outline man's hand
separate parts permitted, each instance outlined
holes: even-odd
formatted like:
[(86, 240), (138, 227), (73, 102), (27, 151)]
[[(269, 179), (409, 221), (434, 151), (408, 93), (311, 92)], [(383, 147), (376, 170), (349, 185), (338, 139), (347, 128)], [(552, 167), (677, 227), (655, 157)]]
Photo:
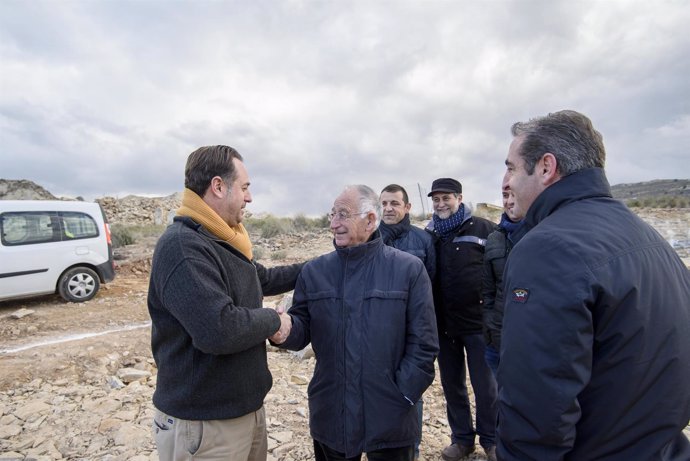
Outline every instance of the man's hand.
[(279, 329), (273, 336), (269, 337), (269, 340), (276, 344), (282, 344), (288, 337), (290, 333), (292, 324), (292, 320), (290, 316), (286, 313), (280, 313), (281, 325)]

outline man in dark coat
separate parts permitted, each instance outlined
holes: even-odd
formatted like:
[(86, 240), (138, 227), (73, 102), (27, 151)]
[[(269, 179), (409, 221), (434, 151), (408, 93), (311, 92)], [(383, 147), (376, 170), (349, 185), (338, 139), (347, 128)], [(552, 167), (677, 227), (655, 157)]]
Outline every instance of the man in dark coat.
[[(481, 296), (484, 254), (486, 239), (496, 228), (495, 224), (485, 219), (472, 216), (470, 209), (462, 203), (462, 186), (457, 180), (450, 178), (440, 178), (433, 181), (431, 193), (434, 214), (427, 228), (435, 238), (436, 244), (437, 270), (434, 282), (434, 300), (438, 324), (440, 350), (438, 360), (451, 434), (451, 444), (442, 451), (442, 458), (447, 461), (458, 461), (474, 452), (475, 436), (479, 435), (479, 442), (491, 461), (495, 459), (496, 382), (485, 360), (485, 344), (482, 332), (482, 300)], [(466, 362), (474, 392), (476, 407), (476, 430), (473, 424), (472, 415), (466, 382)]]
[[(434, 243), (430, 234), (422, 229), (411, 224), (410, 217), (411, 204), (406, 190), (398, 184), (390, 184), (382, 189), (380, 199), (383, 214), (379, 229), (384, 243), (405, 252), (419, 257), (423, 262), (430, 278), (433, 282), (436, 268), (436, 261)], [(423, 416), (423, 398), (416, 404), (420, 429), (420, 435), (415, 444), (415, 459), (419, 458), (419, 447), (421, 443)]]
[(673, 249), (655, 230), (630, 211), (622, 202), (613, 199), (604, 171), (605, 153), (602, 137), (585, 115), (572, 111), (563, 111), (513, 125), (504, 184), (514, 192), (517, 207), (526, 211), (524, 236), (513, 248), (504, 271), (505, 303), (500, 365), (498, 370), (499, 396), (498, 457), (503, 460), (690, 460), (690, 445), (683, 431), (690, 417), (690, 273)]
[(412, 461), (413, 447), (420, 430), (414, 405), (433, 380), (438, 344), (430, 279), (419, 258), (384, 245), (377, 229), (381, 214), (377, 193), (365, 186), (349, 186), (336, 198), (330, 216), (330, 228), (334, 235), (335, 250), (306, 264), (296, 284), (292, 306), (288, 312), (292, 320), (290, 335), (280, 346), (293, 350), (301, 349), (311, 342), (316, 358), (314, 375), (309, 385), (310, 428), (317, 461), (359, 460), (363, 451), (371, 461)]
[(503, 313), (504, 296), (503, 287), (503, 274), (506, 261), (511, 250), (522, 230), (522, 214), (515, 205), (514, 194), (505, 186), (502, 191), (503, 211), (497, 230), (491, 233), (487, 239), (484, 262), (484, 270), (482, 294), (483, 303), (484, 336), (487, 345), (485, 355), (487, 363), (495, 376), (500, 362), (500, 348)]
[(411, 204), (406, 190), (402, 186), (395, 184), (390, 184), (381, 191), (380, 200), (383, 214), (379, 229), (383, 240), (385, 244), (419, 257), (424, 264), (430, 278), (433, 282), (436, 269), (436, 259), (433, 239), (430, 234), (422, 229), (411, 224), (410, 217)]

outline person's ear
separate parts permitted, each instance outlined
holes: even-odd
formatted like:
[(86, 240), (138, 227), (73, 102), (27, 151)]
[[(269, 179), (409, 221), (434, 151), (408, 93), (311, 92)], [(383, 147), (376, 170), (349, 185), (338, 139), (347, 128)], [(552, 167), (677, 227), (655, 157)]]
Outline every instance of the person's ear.
[(408, 204), (405, 204), (404, 208), (407, 214), (410, 210), (412, 205), (411, 203), (406, 203)]
[(216, 176), (212, 178), (211, 183), (210, 190), (213, 195), (219, 198), (222, 197), (222, 193), (223, 179), (218, 176)]
[(366, 228), (368, 232), (374, 232), (376, 224), (376, 216), (375, 212), (368, 212), (366, 218), (367, 216), (367, 219)]
[(541, 176), (542, 182), (546, 187), (556, 182), (561, 178), (558, 172), (558, 165), (556, 157), (551, 153), (546, 152), (542, 157), (537, 167)]

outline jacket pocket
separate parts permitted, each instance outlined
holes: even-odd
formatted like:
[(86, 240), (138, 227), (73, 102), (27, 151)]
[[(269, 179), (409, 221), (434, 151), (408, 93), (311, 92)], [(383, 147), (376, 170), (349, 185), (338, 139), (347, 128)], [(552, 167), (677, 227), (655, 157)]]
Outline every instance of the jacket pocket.
[(407, 314), (408, 292), (404, 291), (382, 290), (369, 290), (364, 293), (363, 319), (361, 326), (362, 347), (371, 360), (383, 361), (386, 368), (394, 368), (398, 366), (398, 362), (404, 352), (407, 328)]
[(402, 393), (395, 382), (391, 370), (385, 370), (369, 377), (368, 382), (369, 391), (364, 392), (365, 397), (366, 427), (367, 432), (366, 437), (369, 442), (387, 442), (413, 440), (418, 434), (418, 428), (416, 422), (416, 407), (408, 401)]
[(343, 409), (343, 392), (342, 383), (334, 376), (338, 373), (332, 368), (332, 364), (325, 365), (317, 362), (317, 367), (307, 389), (308, 396), (310, 427), (313, 435), (330, 443), (341, 443), (344, 432), (342, 421)]

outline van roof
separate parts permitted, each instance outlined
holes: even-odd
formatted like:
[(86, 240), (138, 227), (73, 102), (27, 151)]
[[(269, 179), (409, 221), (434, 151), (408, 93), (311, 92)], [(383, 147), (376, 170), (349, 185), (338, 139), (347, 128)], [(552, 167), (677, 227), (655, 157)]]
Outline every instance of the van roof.
[(6, 211), (29, 210), (58, 210), (74, 210), (97, 207), (101, 206), (96, 202), (88, 202), (73, 200), (0, 200), (0, 210)]
[(105, 215), (104, 211), (100, 204), (96, 202), (70, 201), (63, 200), (0, 200), (0, 213), (5, 212), (40, 211), (87, 211), (93, 214), (101, 216)]

